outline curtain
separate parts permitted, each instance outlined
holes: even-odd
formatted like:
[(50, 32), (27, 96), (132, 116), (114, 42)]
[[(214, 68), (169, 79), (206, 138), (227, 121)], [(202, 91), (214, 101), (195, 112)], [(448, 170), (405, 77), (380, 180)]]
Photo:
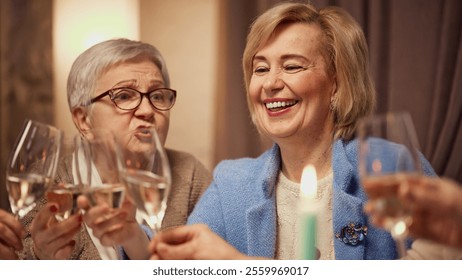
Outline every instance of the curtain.
[(52, 59), (51, 55), (52, 45), (52, 0), (33, 1), (29, 0), (0, 0), (0, 7), (0, 134), (0, 208), (9, 209), (8, 198), (5, 186), (6, 178), (5, 179), (6, 164), (11, 150), (21, 127), (26, 118), (32, 119), (46, 123), (53, 123)]
[(214, 164), (223, 159), (239, 158), (246, 156), (256, 156), (264, 150), (258, 134), (255, 128), (252, 124), (248, 111), (241, 64), (241, 59), (245, 45), (245, 39), (248, 28), (254, 16), (258, 13), (255, 1), (231, 1), (225, 0), (220, 2), (220, 36), (218, 48), (218, 61), (219, 69), (217, 86), (216, 122), (215, 130), (216, 132), (215, 141)]
[[(330, 5), (340, 6), (348, 11), (362, 27), (369, 45), (371, 73), (374, 79), (378, 95), (377, 113), (393, 111), (409, 111), (415, 124), (422, 152), (431, 163), (438, 175), (449, 177), (462, 183), (462, 1), (456, 0), (435, 1), (431, 0), (336, 0), (313, 0), (312, 3), (319, 8)], [(245, 0), (223, 0), (221, 12), (221, 47), (220, 64), (224, 71), (220, 73), (216, 115), (217, 125), (215, 164), (224, 159), (248, 156), (255, 157), (270, 145), (267, 141), (262, 141), (250, 121), (243, 84), (241, 61), (246, 35), (250, 24), (257, 15), (280, 1), (270, 0), (249, 1)]]

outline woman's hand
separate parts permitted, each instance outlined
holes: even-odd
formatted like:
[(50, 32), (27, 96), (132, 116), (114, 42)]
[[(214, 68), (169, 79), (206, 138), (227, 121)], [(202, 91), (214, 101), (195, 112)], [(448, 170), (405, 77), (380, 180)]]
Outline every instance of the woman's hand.
[(126, 198), (119, 209), (110, 208), (107, 204), (96, 205), (91, 207), (88, 200), (85, 196), (79, 196), (78, 201), (78, 207), (85, 210), (84, 219), (86, 225), (92, 229), (94, 236), (98, 238), (103, 246), (112, 246), (117, 245), (122, 246), (128, 256), (132, 259), (146, 259), (150, 256), (147, 249), (149, 242), (148, 237), (136, 220), (136, 207)]
[[(421, 238), (462, 249), (462, 188), (456, 183), (450, 180), (446, 179), (423, 177), (410, 177), (399, 185), (398, 194), (398, 199), (411, 210), (411, 214), (412, 222), (408, 228), (410, 235), (417, 238)], [(365, 210), (371, 217), (372, 222), (376, 225), (382, 227), (384, 226), (384, 218), (379, 212), (375, 212), (372, 204), (366, 204)]]
[(16, 220), (12, 214), (1, 209), (0, 210), (0, 259), (6, 260), (7, 259), (17, 259), (18, 257), (15, 251), (23, 250), (22, 241), (25, 235), (25, 231), (21, 223)]
[(74, 237), (79, 231), (81, 227), (82, 218), (81, 214), (76, 214), (61, 222), (56, 221), (55, 215), (58, 211), (58, 204), (54, 203), (47, 203), (38, 213), (32, 222), (30, 230), (32, 239), (34, 244), (34, 253), (39, 259), (46, 260), (51, 260), (68, 259), (71, 255), (76, 243), (73, 239)]
[(215, 233), (210, 230), (206, 225), (200, 224), (194, 224), (196, 225), (184, 226), (160, 232), (154, 237), (149, 246), (152, 260), (165, 259), (179, 260), (184, 259), (198, 260), (213, 259), (221, 260), (242, 259), (250, 259), (250, 257), (241, 253)]
[(409, 228), (410, 235), (417, 237), (431, 240), (440, 243), (462, 249), (462, 187), (452, 180), (435, 178), (422, 177), (417, 179), (408, 181), (407, 184), (401, 184), (400, 189), (399, 196), (403, 203), (410, 205), (412, 210), (412, 222)]

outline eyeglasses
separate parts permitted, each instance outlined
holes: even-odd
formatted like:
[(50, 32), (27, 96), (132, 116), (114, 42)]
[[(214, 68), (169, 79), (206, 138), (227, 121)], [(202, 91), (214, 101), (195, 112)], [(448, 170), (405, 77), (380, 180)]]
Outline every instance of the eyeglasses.
[(116, 107), (123, 110), (134, 110), (140, 106), (143, 97), (146, 96), (152, 106), (158, 110), (162, 111), (166, 111), (172, 108), (175, 103), (176, 97), (176, 91), (172, 89), (166, 88), (159, 88), (149, 92), (143, 93), (131, 88), (114, 88), (116, 89), (111, 89), (95, 97), (90, 100), (90, 105), (108, 95)]

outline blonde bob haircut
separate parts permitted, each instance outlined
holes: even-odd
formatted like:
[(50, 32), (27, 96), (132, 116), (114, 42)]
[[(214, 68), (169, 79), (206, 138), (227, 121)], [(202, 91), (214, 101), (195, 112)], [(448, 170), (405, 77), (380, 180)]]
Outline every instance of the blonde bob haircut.
[(279, 25), (289, 23), (298, 23), (315, 24), (320, 27), (322, 34), (320, 47), (327, 64), (330, 74), (336, 78), (337, 88), (331, 107), (334, 124), (334, 137), (349, 140), (354, 137), (355, 130), (359, 119), (372, 113), (375, 107), (375, 91), (372, 79), (369, 73), (369, 64), (367, 44), (362, 29), (354, 19), (343, 9), (336, 7), (328, 7), (318, 10), (310, 4), (300, 3), (284, 3), (275, 6), (262, 14), (252, 24), (247, 37), (247, 42), (243, 57), (243, 66), (244, 78), (247, 94), (247, 100), (252, 120), (258, 127), (248, 93), (250, 81), (253, 74), (253, 58), (260, 48), (265, 45)]

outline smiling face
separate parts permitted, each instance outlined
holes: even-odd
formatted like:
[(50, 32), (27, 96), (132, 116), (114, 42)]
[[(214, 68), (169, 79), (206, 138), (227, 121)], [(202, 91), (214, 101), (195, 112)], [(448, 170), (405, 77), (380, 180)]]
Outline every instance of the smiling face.
[(329, 110), (330, 100), (336, 89), (335, 78), (330, 74), (328, 66), (319, 48), (322, 34), (318, 25), (302, 23), (291, 23), (278, 26), (269, 40), (257, 52), (253, 60), (253, 72), (251, 77), (248, 91), (250, 103), (252, 107), (254, 120), (260, 131), (280, 145), (287, 139), (303, 141), (307, 137), (331, 137), (333, 128), (333, 121)]
[[(118, 136), (125, 134), (130, 131), (138, 130), (138, 132), (148, 128), (154, 127), (157, 131), (162, 145), (165, 144), (169, 126), (169, 111), (161, 111), (157, 110), (149, 103), (148, 99), (144, 97), (140, 105), (137, 109), (128, 111), (122, 110), (116, 107), (111, 101), (109, 96), (106, 96), (92, 104), (91, 112), (85, 117), (76, 110), (73, 113), (74, 119), (79, 128), (83, 132), (87, 129), (110, 129)], [(105, 71), (97, 81), (95, 91), (92, 95), (92, 98), (112, 88), (128, 87), (143, 92), (151, 91), (155, 89), (165, 87), (161, 72), (157, 66), (150, 60), (144, 59), (134, 61), (121, 63), (114, 66)]]

